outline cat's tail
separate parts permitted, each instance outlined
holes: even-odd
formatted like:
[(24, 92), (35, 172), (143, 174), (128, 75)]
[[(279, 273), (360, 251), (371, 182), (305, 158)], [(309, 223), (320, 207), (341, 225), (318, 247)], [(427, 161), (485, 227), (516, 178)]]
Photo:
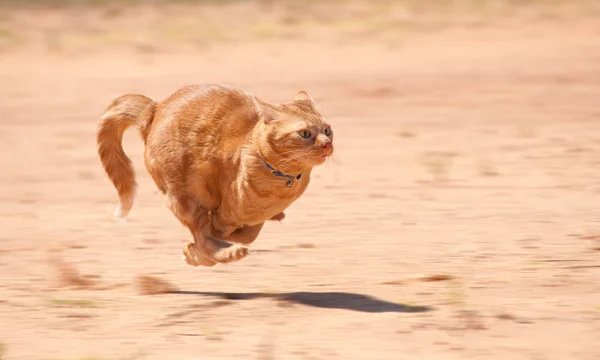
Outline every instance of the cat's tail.
[(96, 135), (97, 149), (103, 167), (118, 193), (120, 204), (114, 215), (124, 221), (133, 205), (137, 185), (133, 166), (131, 161), (123, 151), (122, 142), (124, 132), (131, 126), (137, 127), (145, 144), (154, 115), (156, 104), (153, 100), (143, 95), (128, 94), (116, 98), (106, 109), (99, 122)]

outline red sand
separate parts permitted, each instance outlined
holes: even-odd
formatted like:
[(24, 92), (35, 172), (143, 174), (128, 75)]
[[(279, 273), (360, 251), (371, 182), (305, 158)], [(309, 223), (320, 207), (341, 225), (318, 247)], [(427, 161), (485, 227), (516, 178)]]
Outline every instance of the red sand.
[[(586, 24), (496, 26), (472, 32), (456, 29), (407, 38), (398, 46), (357, 41), (341, 47), (315, 40), (276, 40), (216, 45), (204, 51), (150, 54), (137, 57), (124, 52), (74, 56), (17, 50), (0, 54), (0, 170), (0, 338), (6, 360), (21, 359), (328, 359), (600, 359), (600, 233), (598, 209), (600, 202), (600, 27), (594, 22)], [(161, 99), (185, 84), (212, 82), (234, 84), (272, 101), (288, 101), (302, 88), (310, 92), (335, 128), (336, 160), (317, 170), (307, 193), (288, 210), (285, 221), (268, 225), (252, 248), (256, 253), (238, 263), (210, 268), (192, 268), (180, 257), (189, 235), (164, 205), (143, 165), (141, 144), (134, 130), (126, 134), (125, 149), (135, 163), (140, 185), (137, 199), (127, 224), (110, 220), (118, 198), (104, 174), (95, 151), (95, 129), (99, 115), (114, 97), (130, 91)], [(164, 286), (177, 288), (179, 293), (159, 294)], [(153, 284), (152, 276), (172, 284)]]

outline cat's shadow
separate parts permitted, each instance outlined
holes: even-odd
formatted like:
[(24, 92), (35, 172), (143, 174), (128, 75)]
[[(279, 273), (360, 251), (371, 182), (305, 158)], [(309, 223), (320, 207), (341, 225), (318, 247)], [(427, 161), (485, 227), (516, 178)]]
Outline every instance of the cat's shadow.
[(405, 313), (414, 313), (432, 311), (431, 307), (425, 306), (396, 303), (378, 299), (371, 296), (361, 294), (342, 292), (294, 292), (274, 294), (257, 292), (255, 293), (236, 293), (214, 292), (190, 291), (175, 291), (171, 294), (194, 295), (231, 300), (248, 300), (260, 298), (272, 298), (280, 301), (309, 306), (321, 308), (334, 309), (343, 309), (371, 313), (382, 313), (386, 312)]

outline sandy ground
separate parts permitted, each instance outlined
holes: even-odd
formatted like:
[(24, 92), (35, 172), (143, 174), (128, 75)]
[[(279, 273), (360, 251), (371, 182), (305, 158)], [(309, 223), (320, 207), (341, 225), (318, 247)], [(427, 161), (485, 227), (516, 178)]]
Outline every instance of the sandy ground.
[[(28, 49), (0, 53), (0, 356), (2, 360), (123, 359), (561, 359), (596, 360), (600, 358), (600, 122), (600, 24), (592, 21), (554, 23), (520, 23), (482, 29), (456, 28), (404, 36), (401, 42), (305, 39), (231, 42), (202, 50), (135, 54), (119, 50), (73, 56)], [(336, 160), (318, 169), (306, 194), (288, 210), (284, 223), (268, 225), (253, 246), (254, 254), (238, 263), (210, 268), (191, 268), (180, 257), (189, 235), (164, 205), (143, 165), (141, 144), (134, 130), (126, 134), (125, 149), (135, 163), (140, 185), (137, 201), (126, 224), (110, 219), (118, 198), (104, 174), (95, 151), (94, 133), (99, 115), (114, 97), (130, 91), (162, 99), (182, 85), (208, 82), (236, 85), (274, 101), (289, 101), (300, 88), (310, 92), (335, 128)]]

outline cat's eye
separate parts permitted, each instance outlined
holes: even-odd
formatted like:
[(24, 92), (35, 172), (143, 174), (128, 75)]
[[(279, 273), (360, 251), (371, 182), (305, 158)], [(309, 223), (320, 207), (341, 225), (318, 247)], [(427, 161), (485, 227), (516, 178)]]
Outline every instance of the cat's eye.
[(311, 133), (307, 130), (303, 130), (299, 132), (299, 133), (301, 137), (306, 139), (310, 137), (311, 135)]
[(329, 127), (324, 130), (324, 134), (329, 137), (330, 136), (332, 135), (332, 129)]

